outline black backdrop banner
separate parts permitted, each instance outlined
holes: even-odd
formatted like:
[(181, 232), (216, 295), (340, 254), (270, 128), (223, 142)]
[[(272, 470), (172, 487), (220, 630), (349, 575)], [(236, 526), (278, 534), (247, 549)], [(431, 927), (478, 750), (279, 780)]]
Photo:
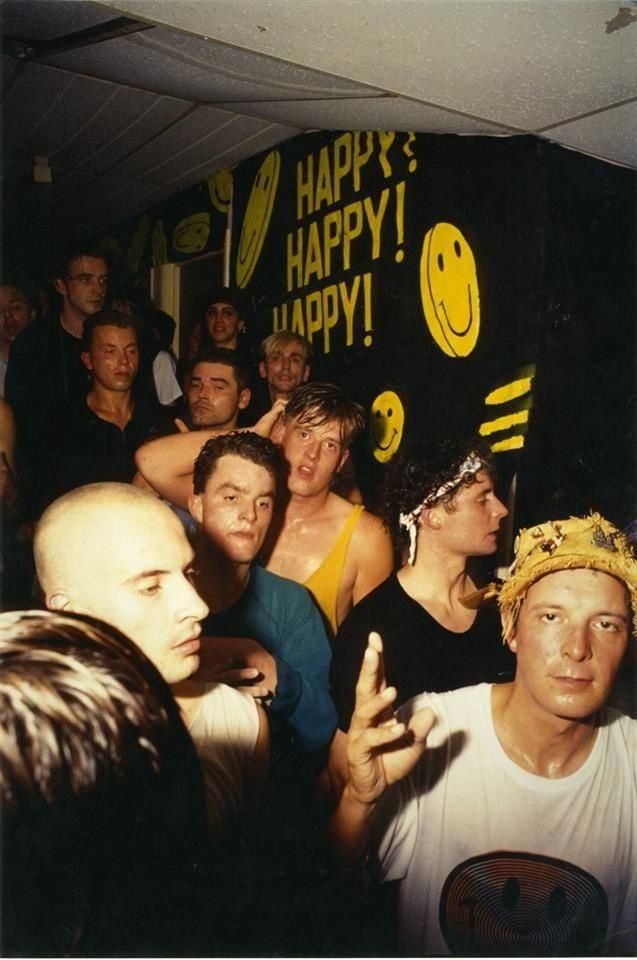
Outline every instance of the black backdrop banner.
[(255, 341), (278, 329), (294, 330), (311, 340), (314, 352), (313, 377), (337, 382), (368, 411), (370, 430), (356, 458), (363, 483), (371, 491), (386, 462), (420, 437), (481, 432), (498, 455), (504, 484), (518, 472), (517, 524), (596, 507), (623, 524), (634, 514), (634, 466), (635, 174), (565, 150), (533, 137), (488, 138), (371, 131), (305, 134), (246, 161), (234, 170), (231, 280), (244, 289), (255, 311), (250, 330)]

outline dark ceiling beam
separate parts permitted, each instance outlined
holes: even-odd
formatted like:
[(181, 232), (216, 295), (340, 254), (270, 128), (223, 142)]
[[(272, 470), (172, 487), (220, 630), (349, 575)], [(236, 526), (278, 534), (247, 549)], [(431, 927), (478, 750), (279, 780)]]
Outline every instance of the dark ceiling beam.
[(152, 29), (156, 25), (126, 17), (119, 17), (91, 27), (49, 40), (36, 41), (23, 37), (4, 35), (2, 41), (3, 53), (21, 61), (34, 61), (109, 40)]

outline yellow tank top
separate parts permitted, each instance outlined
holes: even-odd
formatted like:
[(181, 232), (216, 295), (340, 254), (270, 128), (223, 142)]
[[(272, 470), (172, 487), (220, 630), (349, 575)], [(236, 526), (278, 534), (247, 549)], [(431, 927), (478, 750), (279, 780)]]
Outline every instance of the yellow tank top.
[(311, 592), (315, 600), (335, 634), (337, 629), (337, 600), (348, 547), (355, 526), (364, 509), (363, 505), (355, 504), (352, 509), (341, 530), (332, 548), (323, 562), (303, 584)]

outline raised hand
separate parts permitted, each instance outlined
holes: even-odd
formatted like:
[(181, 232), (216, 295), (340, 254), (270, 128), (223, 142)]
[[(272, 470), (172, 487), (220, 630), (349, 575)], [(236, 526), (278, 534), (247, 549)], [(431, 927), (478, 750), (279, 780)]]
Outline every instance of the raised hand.
[(376, 633), (371, 633), (362, 664), (356, 689), (356, 706), (348, 734), (347, 752), (349, 773), (348, 791), (352, 799), (365, 804), (374, 804), (387, 787), (401, 779), (411, 771), (425, 750), (427, 736), (435, 722), (435, 715), (429, 707), (419, 710), (412, 716), (407, 725), (398, 721), (393, 712), (393, 703), (396, 697), (396, 688), (386, 686), (381, 637)]

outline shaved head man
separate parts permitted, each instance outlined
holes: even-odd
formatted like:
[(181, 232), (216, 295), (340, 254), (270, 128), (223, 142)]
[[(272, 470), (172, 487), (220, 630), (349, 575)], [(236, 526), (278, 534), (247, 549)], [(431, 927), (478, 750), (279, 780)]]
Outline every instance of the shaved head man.
[(193, 551), (175, 514), (153, 495), (126, 484), (102, 483), (79, 487), (54, 502), (44, 513), (35, 532), (34, 548), (36, 568), (47, 608), (91, 615), (117, 627), (141, 649), (170, 684), (202, 762), (211, 830), (217, 838), (240, 813), (246, 791), (263, 778), (269, 751), (267, 722), (254, 701), (222, 683), (205, 684), (190, 678), (199, 668), (201, 622), (209, 609), (191, 584)]
[(35, 547), (36, 568), (48, 608), (89, 614), (112, 624), (130, 637), (154, 663), (167, 681), (173, 684), (189, 677), (198, 669), (200, 622), (207, 614), (207, 606), (194, 589), (189, 579), (193, 554), (178, 519), (167, 506), (151, 495), (125, 484), (103, 483), (80, 487), (55, 502), (44, 514), (36, 532)]

